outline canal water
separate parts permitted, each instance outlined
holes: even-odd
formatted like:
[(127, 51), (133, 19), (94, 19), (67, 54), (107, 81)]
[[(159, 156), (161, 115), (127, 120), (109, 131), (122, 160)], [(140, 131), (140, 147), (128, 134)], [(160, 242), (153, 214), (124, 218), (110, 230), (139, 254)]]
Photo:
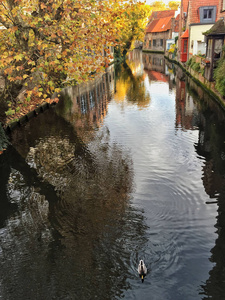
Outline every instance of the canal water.
[[(0, 299), (6, 300), (45, 299), (91, 299), (105, 300), (120, 299), (165, 300), (224, 299), (225, 291), (225, 123), (224, 114), (218, 105), (193, 82), (184, 75), (179, 68), (165, 61), (162, 55), (146, 54), (134, 50), (125, 64), (110, 67), (107, 73), (87, 85), (69, 88), (63, 92), (59, 103), (10, 133), (11, 146), (0, 157)], [(140, 258), (145, 261), (148, 271), (143, 284), (138, 276), (137, 268)]]

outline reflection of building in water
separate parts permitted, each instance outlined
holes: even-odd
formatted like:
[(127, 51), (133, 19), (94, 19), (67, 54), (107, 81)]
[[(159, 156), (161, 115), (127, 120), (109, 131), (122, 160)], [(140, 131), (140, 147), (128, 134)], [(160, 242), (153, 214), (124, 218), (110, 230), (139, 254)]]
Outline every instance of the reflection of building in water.
[[(215, 232), (217, 228), (218, 237), (211, 251), (210, 261), (214, 263), (212, 268), (209, 273), (209, 278), (201, 286), (203, 292), (201, 292), (201, 299), (223, 299), (225, 292), (225, 232), (225, 145), (224, 140), (225, 122), (224, 113), (216, 102), (213, 101), (208, 94), (203, 92), (201, 88), (190, 79), (185, 80), (179, 75), (176, 80), (177, 84), (176, 107), (176, 122), (184, 128), (190, 128), (194, 123), (198, 125), (199, 134), (198, 141), (195, 146), (198, 157), (202, 159), (202, 180), (205, 191), (210, 198), (206, 205), (216, 205), (218, 210), (218, 214), (216, 218)], [(198, 107), (198, 121), (195, 112), (195, 106)]]
[(176, 91), (176, 85), (175, 68), (174, 64), (169, 62), (170, 61), (166, 61), (165, 68), (165, 74), (169, 79), (169, 90), (172, 91), (172, 90)]
[(144, 69), (147, 70), (152, 70), (157, 71), (163, 73), (165, 73), (165, 61), (164, 56), (163, 54), (149, 53), (143, 53), (143, 59)]
[(178, 78), (179, 74), (178, 75), (176, 79), (176, 128), (180, 127), (184, 129), (193, 129), (197, 126), (198, 122), (197, 118), (196, 117), (196, 108), (193, 97), (187, 93), (186, 88), (186, 81), (183, 80)]
[(128, 55), (129, 60), (136, 61), (140, 63), (143, 53), (142, 55), (142, 51), (138, 50), (139, 49), (134, 49), (134, 50), (129, 52)]
[[(225, 121), (224, 114), (217, 104), (212, 101), (205, 92), (201, 98), (197, 92), (196, 94), (199, 100), (198, 107), (200, 112), (199, 125), (199, 137), (198, 142), (195, 147), (198, 155), (205, 158), (204, 164), (202, 170), (202, 179), (205, 191), (209, 195), (210, 199), (207, 203), (209, 205), (215, 205), (218, 212), (216, 219), (215, 230), (217, 229), (218, 238), (216, 239), (215, 244), (211, 251), (210, 261), (214, 263), (212, 268), (209, 273), (209, 277), (202, 286), (204, 293), (204, 298), (202, 295), (202, 299), (223, 299), (225, 292), (225, 268), (224, 270), (225, 262), (225, 145), (224, 141)], [(194, 91), (189, 88), (189, 93), (195, 92)], [(196, 86), (195, 93), (200, 88)], [(194, 88), (194, 83), (191, 88)], [(209, 103), (210, 107), (207, 104)]]
[(150, 81), (155, 81), (168, 82), (169, 80), (169, 76), (165, 75), (165, 61), (164, 56), (163, 54), (149, 53), (143, 53), (143, 63), (145, 72), (147, 73)]
[(142, 51), (141, 51), (137, 49), (132, 50), (134, 51), (129, 52), (128, 57), (129, 58), (128, 62), (127, 62), (132, 71), (132, 74), (135, 75), (142, 75), (143, 71), (141, 62), (142, 60)]
[(171, 91), (175, 89), (176, 83), (174, 70), (175, 68), (173, 64), (166, 61), (163, 54), (151, 53), (143, 53), (143, 63), (145, 72), (147, 73), (150, 81), (168, 82), (169, 86), (169, 90)]
[(115, 79), (113, 66), (111, 66), (105, 74), (87, 83), (72, 87), (67, 88), (62, 92), (62, 96), (65, 100), (60, 103), (68, 108), (63, 110), (64, 116), (68, 121), (76, 126), (76, 128), (91, 127), (99, 126), (107, 112), (107, 108), (108, 102), (111, 97), (111, 93), (114, 89), (114, 79)]

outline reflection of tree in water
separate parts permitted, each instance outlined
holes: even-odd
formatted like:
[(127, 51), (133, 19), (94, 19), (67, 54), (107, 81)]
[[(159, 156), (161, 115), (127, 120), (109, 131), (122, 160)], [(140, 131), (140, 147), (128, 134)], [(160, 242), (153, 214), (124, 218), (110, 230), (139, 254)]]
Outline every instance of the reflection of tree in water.
[(209, 278), (204, 285), (202, 285), (203, 292), (201, 293), (204, 295), (202, 299), (207, 299), (220, 300), (224, 298), (225, 290), (225, 220), (225, 154), (224, 132), (225, 130), (225, 118), (223, 113), (216, 103), (213, 103), (212, 99), (198, 87), (194, 88), (194, 83), (189, 83), (193, 86), (188, 86), (189, 92), (196, 100), (196, 104), (200, 112), (199, 125), (199, 140), (196, 146), (196, 150), (198, 154), (206, 159), (203, 168), (203, 176), (202, 178), (204, 186), (206, 192), (212, 200), (208, 202), (218, 206), (218, 211), (217, 222), (215, 226), (217, 229), (218, 237), (211, 251), (212, 255), (210, 260), (216, 264), (209, 273)]
[(56, 188), (56, 190), (63, 190), (69, 183), (66, 176), (64, 174), (70, 161), (74, 159), (74, 145), (69, 143), (71, 142), (68, 139), (55, 136), (54, 138), (53, 136), (46, 139), (40, 140), (39, 144), (35, 147), (31, 147), (27, 157), (27, 161), (29, 165), (37, 170), (38, 175)]
[[(47, 136), (31, 147), (26, 159), (29, 164), (37, 173), (44, 186), (52, 185), (56, 191), (55, 200), (40, 195), (38, 187), (27, 186), (24, 176), (16, 170), (11, 170), (8, 182), (8, 196), (11, 202), (17, 202), (18, 210), (7, 221), (1, 236), (2, 253), (5, 259), (1, 263), (1, 270), (5, 276), (2, 284), (2, 294), (4, 298), (31, 299), (35, 294), (37, 299), (46, 299), (46, 293), (49, 299), (92, 299), (96, 297), (100, 299), (113, 299), (121, 294), (122, 289), (128, 288), (127, 277), (135, 276), (129, 269), (131, 252), (138, 249), (136, 243), (142, 248), (143, 240), (140, 244), (138, 236), (142, 237), (144, 233), (142, 216), (129, 209), (128, 202), (133, 180), (132, 164), (128, 156), (115, 144), (110, 144), (109, 133), (107, 129), (98, 133), (95, 139), (88, 144), (82, 153), (79, 148), (71, 139)], [(7, 274), (7, 268), (12, 271)]]
[(49, 250), (49, 245), (53, 239), (52, 232), (48, 218), (49, 202), (33, 187), (29, 187), (21, 173), (15, 169), (11, 169), (7, 186), (8, 200), (11, 205), (17, 206), (7, 219), (0, 231), (0, 250), (1, 290), (0, 294), (3, 299), (45, 299), (45, 292), (41, 289), (46, 283), (46, 275), (49, 271), (46, 257)]
[[(35, 167), (39, 175), (45, 180), (54, 186), (61, 198), (56, 207), (63, 205), (68, 205), (76, 211), (67, 210), (71, 217), (74, 216), (74, 211), (82, 216), (80, 223), (80, 218), (73, 218), (74, 225), (71, 229), (71, 223), (67, 224), (68, 230), (64, 227), (65, 232), (59, 227), (60, 234), (66, 238), (69, 233), (74, 234), (87, 231), (90, 225), (90, 230), (94, 230), (93, 225), (100, 226), (97, 231), (101, 228), (103, 222), (112, 211), (123, 212), (131, 189), (132, 180), (131, 163), (128, 157), (125, 157), (121, 150), (115, 145), (110, 146), (107, 141), (103, 142), (103, 137), (99, 136), (90, 143), (88, 147), (90, 155), (93, 158), (88, 160), (84, 157), (74, 155), (76, 146), (71, 144), (68, 140), (64, 139), (48, 138), (39, 142), (34, 149), (32, 148), (27, 157), (28, 163)], [(70, 218), (60, 214), (57, 221), (67, 223)], [(99, 221), (94, 224), (96, 215)], [(105, 130), (104, 135), (109, 134)], [(104, 206), (104, 214), (101, 212)], [(55, 208), (54, 213), (59, 211)]]
[[(212, 255), (210, 260), (215, 263), (214, 267), (212, 269), (209, 273), (209, 278), (202, 287), (203, 288), (205, 297), (201, 299), (207, 300), (206, 299), (220, 300), (224, 298), (225, 292), (225, 234), (225, 189), (220, 190), (218, 198), (218, 213), (217, 222), (215, 226), (217, 229), (218, 237), (216, 241), (214, 246), (211, 251)], [(224, 181), (224, 187), (225, 185), (225, 179)]]
[[(148, 106), (150, 102), (150, 96), (148, 91), (146, 90), (144, 82), (145, 75), (143, 73), (141, 74), (134, 75), (132, 72), (132, 63), (131, 65), (126, 63), (124, 63), (122, 67), (122, 71), (116, 81), (116, 92), (114, 96), (114, 99), (119, 102), (124, 100), (125, 99), (126, 99), (128, 103), (134, 104), (141, 108)], [(116, 74), (118, 73), (116, 70)]]
[(9, 143), (6, 136), (4, 131), (1, 125), (1, 122), (0, 125), (0, 155), (4, 148), (5, 149), (6, 149)]
[(224, 132), (225, 127), (225, 123), (218, 122), (217, 115), (213, 115), (211, 114), (209, 119), (209, 114), (206, 112), (204, 120), (204, 127), (201, 128), (199, 142), (197, 148), (197, 153), (207, 158), (203, 170), (203, 182), (205, 190), (215, 204), (213, 205), (218, 205), (218, 211), (217, 222), (215, 226), (217, 229), (218, 237), (211, 251), (212, 255), (210, 260), (216, 264), (209, 273), (209, 278), (202, 287), (204, 290), (204, 294), (208, 296), (202, 299), (214, 299), (218, 300), (222, 299), (225, 293), (225, 271), (224, 267), (225, 263), (225, 194), (225, 159), (224, 155), (225, 151), (224, 137), (221, 130)]

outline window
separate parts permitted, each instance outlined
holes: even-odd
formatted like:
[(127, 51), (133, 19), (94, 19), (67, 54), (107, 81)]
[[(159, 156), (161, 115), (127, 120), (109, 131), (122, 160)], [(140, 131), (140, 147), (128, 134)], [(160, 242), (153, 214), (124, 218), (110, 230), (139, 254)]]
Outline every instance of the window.
[(213, 9), (203, 9), (203, 19), (212, 19)]
[(223, 41), (223, 39), (216, 39), (214, 43), (214, 59), (219, 59), (221, 55), (222, 51)]
[(187, 53), (187, 40), (185, 38), (184, 42), (183, 46), (184, 44), (183, 49), (183, 53)]
[(160, 46), (163, 47), (163, 39), (160, 39)]
[(200, 7), (199, 10), (200, 19), (200, 23), (214, 23), (216, 19), (216, 6), (203, 6), (205, 7)]
[(222, 0), (222, 11), (224, 11), (225, 9), (225, 0)]
[(212, 52), (212, 48), (213, 40), (212, 39), (208, 39), (207, 48), (207, 57), (210, 61), (211, 60)]
[(173, 44), (171, 42), (167, 44), (167, 50), (169, 50), (171, 45)]
[(156, 41), (157, 40), (153, 39), (153, 44), (154, 48), (156, 45)]
[(151, 47), (151, 40), (149, 40), (149, 47)]

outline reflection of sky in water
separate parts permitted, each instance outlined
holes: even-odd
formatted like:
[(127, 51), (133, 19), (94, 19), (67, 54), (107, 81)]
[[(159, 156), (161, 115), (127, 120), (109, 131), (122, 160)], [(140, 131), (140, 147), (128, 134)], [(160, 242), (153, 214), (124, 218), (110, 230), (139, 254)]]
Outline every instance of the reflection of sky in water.
[[(128, 106), (126, 102), (116, 103), (113, 99), (109, 106), (109, 110), (105, 122), (110, 131), (111, 139), (122, 145), (125, 149), (129, 149), (133, 160), (135, 177), (135, 189), (133, 205), (144, 210), (145, 220), (148, 227), (147, 231), (148, 240), (145, 251), (146, 260), (151, 266), (151, 273), (146, 280), (151, 286), (143, 287), (144, 299), (149, 299), (146, 293), (157, 294), (152, 299), (186, 299), (199, 299), (198, 293), (202, 282), (206, 281), (212, 264), (209, 260), (211, 248), (214, 246), (216, 237), (214, 225), (218, 209), (214, 206), (208, 206), (204, 203), (208, 200), (202, 181), (202, 168), (204, 164), (204, 158), (198, 158), (194, 146), (198, 142), (199, 130), (184, 130), (180, 128), (175, 128), (176, 115), (175, 98), (175, 89), (169, 89), (169, 83), (151, 81), (146, 76), (144, 80), (146, 92), (150, 94), (151, 101), (142, 111), (134, 104)], [(138, 296), (139, 291), (127, 292), (127, 299)], [(162, 277), (165, 281), (162, 286)]]

